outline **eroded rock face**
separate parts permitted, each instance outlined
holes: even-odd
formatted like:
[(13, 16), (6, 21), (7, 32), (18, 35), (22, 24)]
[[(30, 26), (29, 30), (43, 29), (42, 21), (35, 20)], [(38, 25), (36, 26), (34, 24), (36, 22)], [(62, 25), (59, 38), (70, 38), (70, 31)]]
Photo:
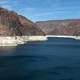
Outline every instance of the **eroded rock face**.
[(0, 9), (0, 36), (26, 36), (31, 35), (29, 36), (34, 35), (43, 35), (43, 32), (39, 29), (37, 29), (34, 25), (34, 23), (22, 16), (21, 16), (14, 12), (6, 10), (7, 9), (1, 8)]
[(34, 35), (32, 36), (39, 35), (44, 35), (44, 33), (38, 28), (37, 27), (35, 23), (34, 25), (34, 23), (23, 16), (19, 15), (21, 16), (17, 16), (19, 17), (19, 20), (21, 24), (23, 27), (20, 27), (20, 29), (23, 35), (29, 35), (27, 36)]
[(59, 20), (45, 21), (37, 22), (36, 25), (41, 29), (42, 29), (43, 32), (48, 35), (67, 35), (74, 36), (72, 35), (76, 36), (74, 35), (80, 36), (80, 19), (76, 19), (72, 20)]
[(16, 13), (12, 12), (2, 8), (0, 8), (0, 36), (13, 36), (17, 35), (20, 36), (21, 35), (19, 31), (19, 29), (20, 25), (19, 20)]
[(12, 11), (8, 11), (7, 9), (1, 8), (0, 9), (0, 46), (17, 46), (19, 44), (24, 44), (29, 41), (41, 40), (45, 40), (46, 38), (45, 36), (44, 38), (44, 33), (39, 29), (38, 29), (34, 23), (26, 18), (20, 15), (19, 15), (16, 13)]

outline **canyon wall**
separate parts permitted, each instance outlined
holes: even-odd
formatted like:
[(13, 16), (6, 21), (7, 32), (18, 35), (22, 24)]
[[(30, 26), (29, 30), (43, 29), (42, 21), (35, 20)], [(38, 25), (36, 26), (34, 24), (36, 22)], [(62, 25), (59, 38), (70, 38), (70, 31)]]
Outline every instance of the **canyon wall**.
[(36, 22), (37, 27), (38, 27), (47, 35), (62, 35), (75, 36), (80, 36), (80, 19), (73, 19), (71, 20), (56, 20), (44, 21)]
[(27, 42), (28, 41), (43, 40), (46, 38), (44, 32), (41, 31), (40, 28), (37, 28), (35, 23), (34, 23), (23, 16), (22, 15), (18, 15), (18, 14), (12, 11), (6, 10), (8, 9), (0, 8), (0, 46), (12, 46), (10, 45), (14, 46), (19, 44), (23, 44)]

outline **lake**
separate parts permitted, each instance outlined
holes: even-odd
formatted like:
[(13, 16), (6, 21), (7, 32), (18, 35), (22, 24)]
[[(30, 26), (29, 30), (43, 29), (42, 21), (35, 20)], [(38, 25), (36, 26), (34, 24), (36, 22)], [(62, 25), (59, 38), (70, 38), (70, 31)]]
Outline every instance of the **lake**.
[(49, 38), (49, 40), (48, 41), (38, 42), (30, 42), (24, 45), (17, 46), (14, 50), (10, 51), (11, 50), (0, 51), (1, 54), (5, 53), (5, 54), (9, 53), (8, 55), (4, 56), (0, 56), (0, 80), (80, 80), (80, 41), (78, 40), (71, 39), (65, 38)]

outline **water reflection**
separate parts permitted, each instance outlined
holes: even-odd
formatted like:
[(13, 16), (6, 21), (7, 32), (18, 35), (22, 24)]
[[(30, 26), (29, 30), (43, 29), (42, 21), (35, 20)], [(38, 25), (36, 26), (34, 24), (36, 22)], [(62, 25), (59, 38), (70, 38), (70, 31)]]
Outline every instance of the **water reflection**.
[(12, 46), (0, 46), (0, 56), (10, 56), (14, 55), (15, 51), (16, 51), (16, 47)]

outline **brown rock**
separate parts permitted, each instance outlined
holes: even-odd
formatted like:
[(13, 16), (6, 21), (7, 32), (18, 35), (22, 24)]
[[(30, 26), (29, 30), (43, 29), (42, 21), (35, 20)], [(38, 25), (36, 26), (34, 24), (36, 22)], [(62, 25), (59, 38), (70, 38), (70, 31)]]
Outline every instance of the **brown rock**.
[(71, 20), (57, 20), (45, 21), (37, 22), (36, 25), (41, 29), (42, 29), (43, 32), (48, 35), (76, 35), (80, 36), (80, 19), (75, 19)]
[(39, 29), (36, 28), (33, 22), (29, 20), (24, 17), (19, 15), (16, 13), (12, 11), (8, 11), (7, 9), (1, 8), (0, 9), (0, 36), (21, 36), (34, 35), (43, 35), (43, 32)]
[(17, 16), (19, 17), (19, 20), (21, 24), (23, 27), (20, 27), (20, 29), (23, 35), (44, 35), (44, 33), (38, 28), (37, 27), (35, 23), (34, 25), (34, 23), (23, 16), (19, 15), (21, 16)]

